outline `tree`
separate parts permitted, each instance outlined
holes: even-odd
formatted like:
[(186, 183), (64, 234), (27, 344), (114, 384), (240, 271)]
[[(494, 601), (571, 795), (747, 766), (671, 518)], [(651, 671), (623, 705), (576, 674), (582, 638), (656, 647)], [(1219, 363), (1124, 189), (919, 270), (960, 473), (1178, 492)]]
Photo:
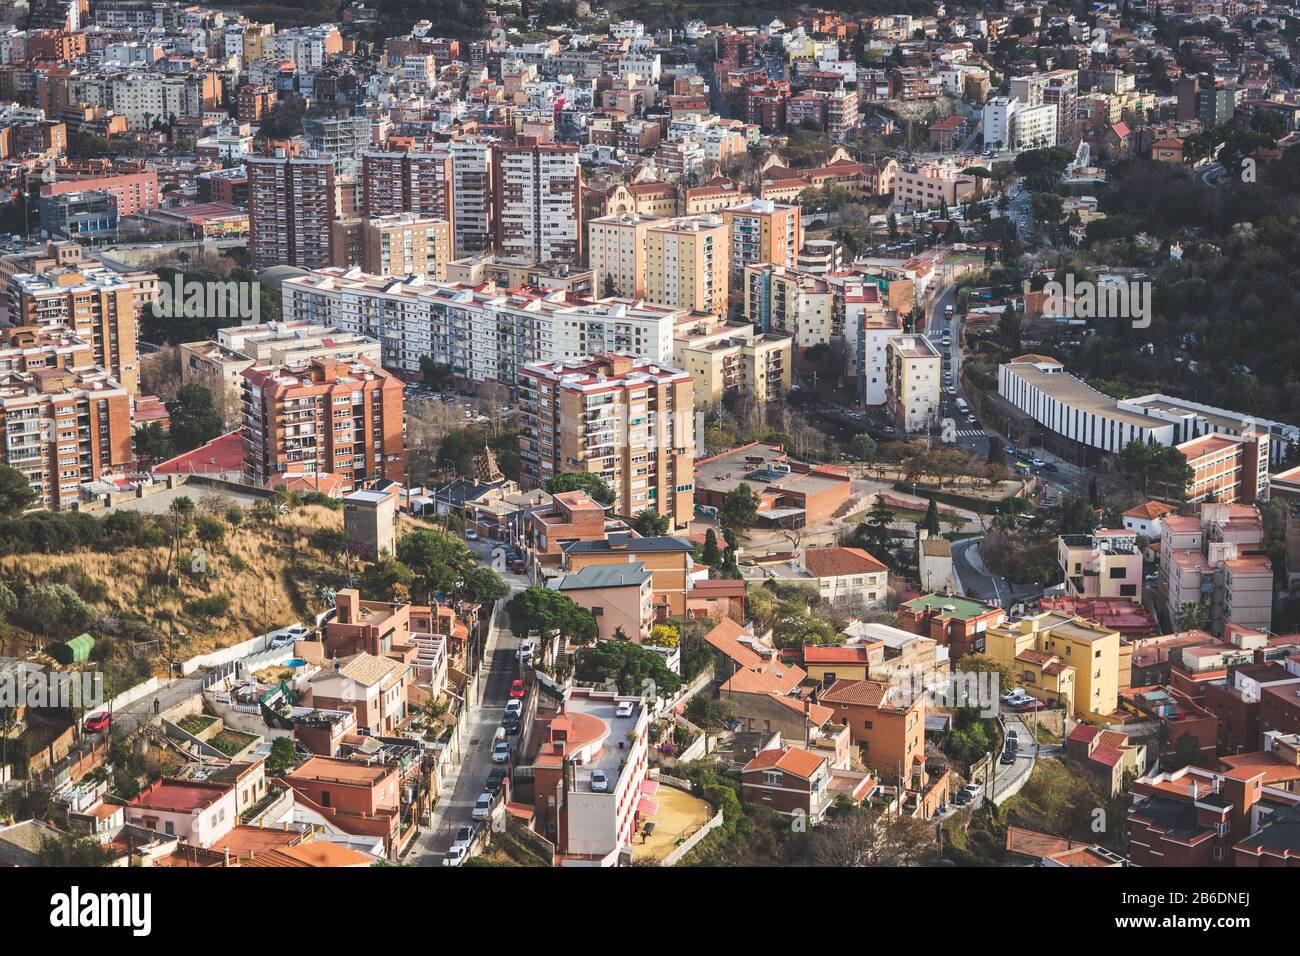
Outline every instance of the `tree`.
[(938, 536), (940, 533), (940, 521), (936, 500), (931, 497), (921, 525), (931, 536)]
[(875, 456), (878, 447), (876, 442), (869, 433), (863, 432), (854, 436), (849, 443), (850, 454), (864, 461), (869, 461)]
[(549, 479), (545, 484), (545, 490), (553, 494), (557, 494), (578, 490), (584, 491), (595, 500), (605, 506), (613, 505), (615, 497), (614, 492), (600, 476), (590, 472), (566, 472)]
[(333, 559), (342, 555), (346, 549), (347, 543), (346, 533), (342, 529), (328, 528), (318, 528), (310, 537), (311, 545)]
[(361, 576), (360, 590), (367, 599), (391, 602), (403, 602), (409, 600), (412, 583), (415, 577), (410, 568), (393, 558), (384, 558), (377, 562), (367, 565)]
[(179, 390), (176, 398), (166, 404), (171, 419), (170, 436), (176, 450), (182, 452), (189, 451), (219, 436), (222, 432), (221, 418), (214, 406), (211, 391), (200, 385), (191, 382)]
[(1096, 520), (1095, 513), (1085, 496), (1072, 494), (1066, 496), (1062, 503), (1062, 511), (1058, 529), (1061, 534), (1089, 534), (1096, 528)]
[(454, 382), (454, 371), (450, 365), (436, 362), (431, 356), (421, 356), (419, 364), (422, 383), (437, 391), (447, 391)]
[(1010, 665), (988, 655), (979, 653), (966, 654), (958, 660), (955, 670), (959, 673), (992, 673), (998, 676), (999, 687), (1010, 688), (1015, 686), (1015, 676)]
[(554, 589), (533, 587), (516, 594), (506, 605), (512, 632), (520, 638), (535, 630), (545, 636), (556, 629), (563, 636), (579, 644), (589, 643), (597, 638), (598, 630), (595, 618), (590, 610), (579, 605), (566, 595)]
[(136, 453), (141, 460), (153, 463), (162, 462), (173, 456), (174, 447), (171, 438), (162, 431), (161, 425), (157, 422), (149, 422), (137, 430), (133, 437)]
[(989, 441), (988, 451), (986, 455), (986, 462), (989, 464), (1005, 466), (1005, 447), (1001, 438), (997, 436), (992, 436)]
[(701, 558), (702, 562), (711, 567), (715, 567), (719, 562), (721, 555), (717, 541), (717, 537), (712, 527), (706, 530)]
[(27, 478), (18, 470), (6, 464), (0, 464), (0, 516), (10, 517), (26, 510), (37, 499), (37, 495)]
[(883, 557), (891, 553), (893, 543), (891, 527), (895, 515), (878, 495), (861, 529), (866, 537), (869, 551), (878, 556)]
[[(622, 694), (645, 693), (650, 686), (656, 696), (669, 697), (681, 687), (681, 678), (669, 669), (661, 655), (640, 645), (628, 642), (603, 641), (582, 653), (575, 670), (575, 677), (580, 681), (599, 684), (612, 679)], [(652, 685), (647, 685), (646, 681), (653, 681)]]
[(672, 624), (663, 623), (652, 626), (649, 642), (652, 645), (662, 647), (676, 647), (680, 644), (681, 635), (679, 629)]
[(1195, 603), (1185, 603), (1180, 606), (1175, 624), (1177, 631), (1181, 632), (1193, 630), (1204, 630), (1209, 626), (1210, 605), (1206, 600)]
[(297, 762), (297, 756), (292, 737), (276, 737), (273, 742), (267, 761), (267, 770), (273, 774), (281, 774), (293, 767)]
[(742, 482), (734, 489), (727, 493), (718, 513), (719, 520), (724, 528), (739, 533), (750, 528), (756, 519), (759, 501), (758, 497), (747, 483)]
[(61, 832), (54, 835), (46, 836), (37, 851), (37, 867), (48, 868), (63, 868), (70, 867), (83, 868), (107, 866), (112, 856), (111, 851), (95, 837), (66, 832)]
[(833, 867), (892, 867), (925, 865), (938, 855), (933, 828), (924, 820), (861, 808), (855, 808), (835, 815), (815, 831), (813, 857), (817, 865)]
[(632, 526), (634, 530), (643, 537), (656, 537), (668, 534), (670, 522), (669, 518), (653, 509), (648, 508), (637, 512), (633, 519)]

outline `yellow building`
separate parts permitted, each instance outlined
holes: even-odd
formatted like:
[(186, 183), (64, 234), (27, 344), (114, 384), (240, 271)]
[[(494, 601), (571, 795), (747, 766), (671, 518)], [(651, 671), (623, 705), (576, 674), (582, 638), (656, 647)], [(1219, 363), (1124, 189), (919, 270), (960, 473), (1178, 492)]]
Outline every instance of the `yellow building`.
[(1012, 668), (1028, 693), (1044, 701), (1072, 699), (1071, 712), (1081, 719), (1107, 718), (1117, 709), (1121, 660), (1121, 644), (1119, 634), (1087, 620), (1056, 612), (1046, 612), (989, 628), (986, 634), (986, 653)]
[(716, 315), (726, 315), (728, 308), (728, 264), (730, 249), (728, 225), (718, 216), (699, 216), (668, 219), (650, 226), (646, 233), (645, 271), (645, 298), (649, 302)]
[(732, 273), (739, 280), (746, 266), (755, 263), (767, 263), (792, 268), (797, 265), (798, 253), (802, 245), (801, 209), (798, 204), (782, 205), (767, 199), (755, 199), (747, 203), (723, 209), (721, 215), (730, 227)]
[(674, 363), (692, 375), (696, 408), (712, 408), (718, 406), (728, 391), (739, 392), (745, 402), (763, 405), (787, 393), (792, 383), (793, 339), (787, 334), (757, 332), (752, 324), (727, 321), (719, 317), (703, 316), (689, 324), (678, 326), (674, 333)]
[(912, 433), (928, 430), (938, 421), (941, 398), (941, 355), (924, 335), (892, 335), (886, 342), (886, 403), (888, 411), (895, 424), (905, 432)]
[(609, 294), (637, 298), (645, 297), (645, 266), (646, 234), (651, 225), (662, 220), (633, 213), (608, 215), (590, 220), (588, 224), (588, 254), (597, 296)]
[(362, 270), (370, 275), (391, 276), (424, 275), (439, 281), (446, 280), (447, 264), (453, 259), (452, 230), (448, 221), (411, 213), (400, 213), (373, 217), (362, 220)]

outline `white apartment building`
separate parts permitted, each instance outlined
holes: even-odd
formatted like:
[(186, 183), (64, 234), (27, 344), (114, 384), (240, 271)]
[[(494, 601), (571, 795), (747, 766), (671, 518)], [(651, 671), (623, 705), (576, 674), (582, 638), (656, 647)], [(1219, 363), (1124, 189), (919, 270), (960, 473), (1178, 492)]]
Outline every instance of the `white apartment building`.
[(686, 311), (629, 299), (608, 299), (580, 304), (569, 303), (564, 293), (506, 293), (489, 284), (481, 287), (434, 281), (418, 275), (400, 279), (367, 275), (359, 270), (331, 268), (288, 279), (282, 286), (282, 321), (314, 322), (380, 341), (384, 367), (417, 373), (424, 355), (451, 367), (455, 375), (472, 382), (495, 381), (514, 386), (519, 370), (527, 363), (576, 360), (605, 352), (619, 352), (657, 363), (673, 362), (673, 329)]
[(493, 163), (491, 143), (469, 139), (455, 141), (449, 145), (452, 157), (454, 246), (457, 257), (490, 250), (494, 237), (493, 204)]
[(898, 427), (909, 433), (925, 431), (937, 424), (940, 406), (941, 354), (925, 336), (910, 334), (891, 336), (886, 343), (887, 403), (891, 416)]

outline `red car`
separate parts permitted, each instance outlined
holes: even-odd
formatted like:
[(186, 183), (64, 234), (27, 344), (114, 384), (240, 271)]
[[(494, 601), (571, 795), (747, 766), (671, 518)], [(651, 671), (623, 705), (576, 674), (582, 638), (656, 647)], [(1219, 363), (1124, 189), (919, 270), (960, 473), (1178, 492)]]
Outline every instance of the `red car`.
[(526, 693), (524, 684), (521, 679), (517, 679), (512, 682), (509, 694), (510, 698), (517, 699), (524, 697)]
[(1036, 699), (1032, 699), (1015, 705), (1014, 710), (1019, 713), (1031, 712), (1046, 708), (1044, 703)]
[(84, 731), (88, 733), (104, 733), (109, 731), (111, 724), (111, 715), (107, 712), (100, 713), (91, 715), (86, 718), (83, 724)]

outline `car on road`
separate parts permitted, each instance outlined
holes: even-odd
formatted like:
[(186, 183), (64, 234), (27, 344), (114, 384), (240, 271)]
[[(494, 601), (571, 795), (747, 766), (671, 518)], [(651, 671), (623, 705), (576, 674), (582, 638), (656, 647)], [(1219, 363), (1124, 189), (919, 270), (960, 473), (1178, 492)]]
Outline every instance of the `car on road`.
[(524, 683), (521, 679), (515, 679), (512, 683), (509, 692), (509, 697), (513, 699), (522, 699), (526, 694)]
[(1005, 738), (1009, 741), (1018, 741), (1018, 733), (1015, 729), (1006, 731)]
[(470, 529), (464, 531), (465, 540), (475, 541), (479, 538), (477, 531)]
[(111, 715), (107, 712), (101, 712), (88, 716), (83, 723), (83, 730), (88, 733), (105, 733), (109, 731), (111, 727)]
[(1005, 750), (1001, 756), (999, 762), (1004, 765), (1012, 764), (1016, 761), (1017, 757), (1016, 753), (1010, 750)]
[(469, 825), (462, 825), (457, 830), (452, 842), (452, 847), (463, 847), (467, 848), (472, 844), (475, 834), (475, 828)]
[(509, 570), (515, 574), (522, 574), (526, 572), (527, 568), (526, 562), (522, 558), (513, 560), (509, 564)]
[(521, 718), (523, 705), (521, 700), (517, 699), (512, 699), (507, 702), (504, 711), (506, 717), (509, 718), (513, 717), (516, 720)]
[(1052, 473), (1056, 473), (1060, 470), (1058, 466), (1054, 464), (1049, 462), (1042, 466), (1042, 470), (1048, 472)]
[(518, 657), (521, 662), (527, 661), (530, 662), (535, 650), (536, 644), (533, 639), (525, 638), (520, 644), (518, 650)]
[(492, 807), (494, 800), (494, 796), (490, 792), (484, 791), (477, 799), (471, 812), (472, 818), (478, 820), (486, 819), (490, 816)]
[(312, 631), (304, 625), (297, 624), (272, 637), (269, 643), (269, 649), (278, 649), (289, 645), (298, 640), (306, 639)]
[[(495, 742), (493, 747), (492, 760), (495, 763), (508, 763), (510, 754), (509, 744), (507, 740), (503, 739)], [(505, 733), (505, 728), (501, 728), (501, 732)]]
[(607, 774), (602, 770), (597, 769), (592, 771), (591, 782), (591, 787), (593, 792), (603, 793), (608, 791), (609, 787), (609, 782)]
[(1043, 459), (1039, 458), (1033, 458), (1031, 463), (1034, 467), (1039, 468), (1043, 468), (1046, 463)]
[(488, 776), (485, 787), (487, 792), (491, 793), (494, 797), (500, 793), (507, 778), (507, 772), (505, 768), (499, 767), (493, 767)]
[(1013, 709), (1019, 713), (1036, 711), (1045, 708), (1045, 704), (1037, 699), (1030, 697), (1013, 705)]
[(1010, 691), (1002, 695), (1002, 700), (1009, 704), (1027, 696), (1022, 688), (1015, 688)]
[(442, 862), (442, 866), (455, 867), (462, 865), (468, 857), (469, 853), (468, 847), (452, 845), (448, 851)]
[(1009, 752), (1013, 753), (1017, 753), (1019, 748), (1018, 740), (1014, 738), (1008, 737), (1005, 741), (1004, 749)]

